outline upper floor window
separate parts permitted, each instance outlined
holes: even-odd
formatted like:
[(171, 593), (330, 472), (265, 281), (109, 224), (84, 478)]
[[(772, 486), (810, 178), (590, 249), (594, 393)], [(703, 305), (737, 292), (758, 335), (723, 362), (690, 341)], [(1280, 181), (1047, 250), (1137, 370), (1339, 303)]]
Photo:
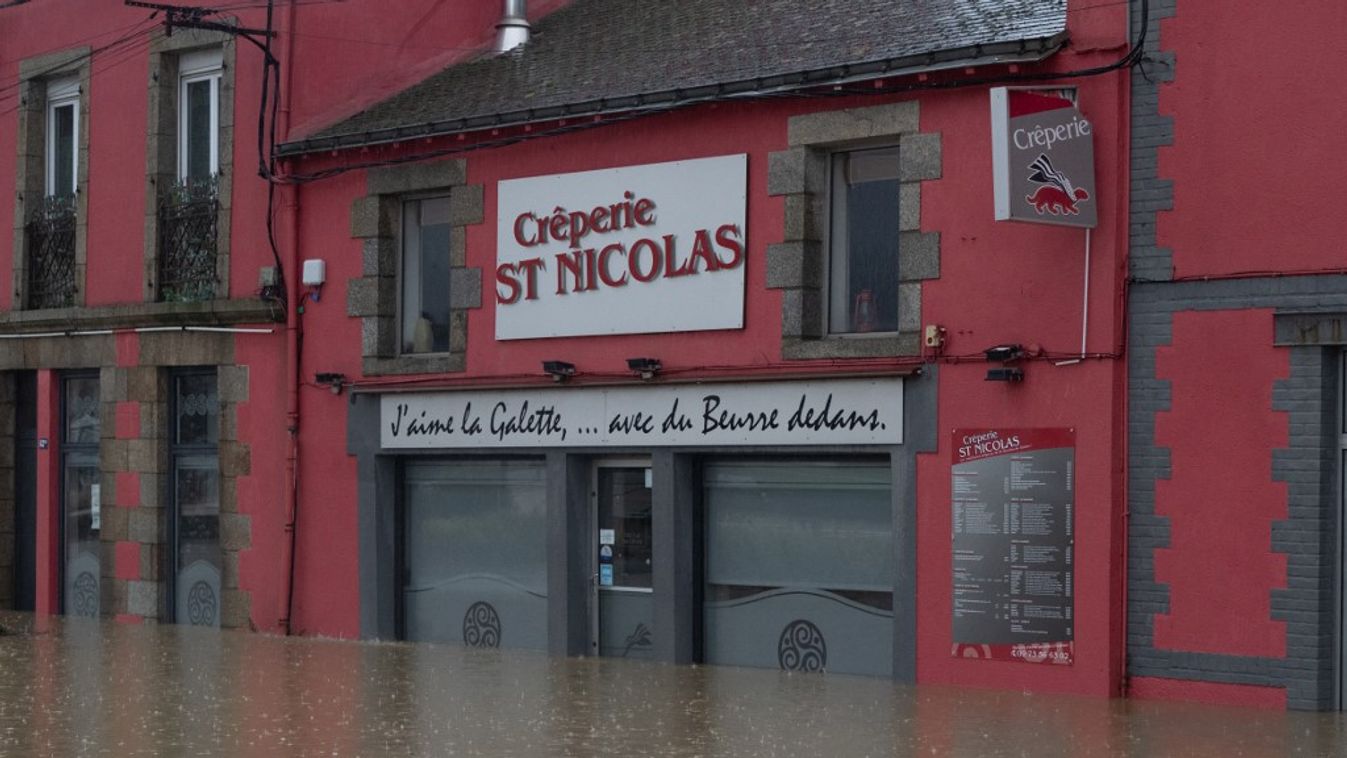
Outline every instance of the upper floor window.
[(222, 78), (222, 50), (217, 48), (183, 54), (179, 60), (178, 179), (186, 181), (207, 179), (219, 173), (219, 120), (220, 86)]
[(448, 196), (410, 200), (403, 203), (403, 221), (401, 281), (401, 341), (403, 353), (442, 353), (450, 350), (450, 205)]
[(176, 122), (168, 121), (176, 132), (176, 145), (152, 144), (162, 181), (158, 184), (159, 204), (156, 220), (157, 300), (190, 302), (210, 300), (223, 294), (228, 268), (221, 246), (221, 225), (228, 218), (221, 199), (227, 192), (220, 170), (221, 140), (221, 91), (224, 87), (224, 50), (220, 47), (194, 49), (158, 58), (162, 67), (166, 58), (176, 63), (176, 94), (165, 91), (175, 83), (170, 74), (161, 95), (177, 103)]
[(899, 252), (899, 148), (894, 146), (834, 153), (830, 186), (829, 241), (829, 332), (836, 334), (857, 333), (890, 333), (898, 331)]
[(47, 85), (46, 140), (46, 163), (45, 196), (74, 196), (77, 187), (79, 151), (78, 147), (80, 94), (78, 77), (68, 77), (50, 81)]

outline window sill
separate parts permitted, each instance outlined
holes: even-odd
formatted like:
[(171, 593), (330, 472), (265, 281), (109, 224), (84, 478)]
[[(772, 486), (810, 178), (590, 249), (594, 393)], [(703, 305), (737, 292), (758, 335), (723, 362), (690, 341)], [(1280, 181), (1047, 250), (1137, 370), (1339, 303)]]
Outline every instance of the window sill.
[(465, 371), (465, 355), (461, 352), (456, 353), (436, 353), (404, 355), (392, 358), (386, 358), (366, 356), (363, 360), (363, 372), (365, 376), (456, 373)]
[(888, 333), (833, 335), (817, 339), (785, 338), (782, 343), (782, 356), (788, 360), (804, 360), (838, 358), (898, 357), (921, 355), (920, 332), (886, 332)]
[(284, 308), (253, 298), (243, 299), (220, 299), (196, 302), (167, 302), (119, 304), (93, 307), (71, 307), (33, 310), (14, 310), (0, 313), (0, 333), (18, 333), (83, 330), (88, 329), (116, 329), (161, 326), (225, 326), (254, 323), (277, 323), (285, 321)]

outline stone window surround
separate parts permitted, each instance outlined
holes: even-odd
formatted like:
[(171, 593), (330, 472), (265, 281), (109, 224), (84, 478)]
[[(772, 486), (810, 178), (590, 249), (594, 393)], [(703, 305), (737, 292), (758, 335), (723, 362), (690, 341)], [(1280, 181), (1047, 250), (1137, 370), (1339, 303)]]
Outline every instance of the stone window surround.
[[(918, 100), (792, 116), (788, 121), (789, 149), (769, 154), (768, 195), (783, 197), (785, 209), (782, 243), (767, 246), (767, 288), (782, 290), (782, 358), (797, 360), (914, 355), (920, 354), (921, 306), (921, 282), (939, 277), (939, 233), (920, 231), (921, 182), (941, 178), (941, 139), (939, 133), (920, 133)], [(872, 335), (829, 334), (827, 327), (827, 233), (831, 154), (841, 151), (896, 144), (900, 149), (899, 278), (895, 283), (899, 299), (899, 332)]]
[(217, 252), (216, 275), (222, 289), (217, 292), (217, 299), (227, 299), (230, 276), (230, 222), (232, 202), (232, 178), (234, 146), (234, 108), (236, 41), (233, 35), (219, 31), (176, 28), (171, 36), (157, 30), (150, 44), (148, 94), (143, 298), (147, 303), (158, 300), (159, 257), (158, 210), (161, 190), (178, 180), (179, 127), (178, 100), (179, 92), (178, 59), (184, 53), (211, 47), (220, 47), (222, 64), (218, 95), (219, 209), (217, 223)]
[[(251, 473), (251, 445), (238, 439), (237, 407), (249, 400), (250, 369), (235, 364), (235, 335), (220, 333), (152, 332), (139, 335), (138, 365), (118, 365), (116, 336), (55, 337), (24, 340), (31, 348), (0, 353), (0, 429), (11, 429), (8, 444), (0, 440), (0, 454), (12, 451), (13, 405), (3, 401), (13, 395), (13, 371), (44, 369), (99, 369), (101, 410), (100, 479), (103, 501), (101, 538), (101, 613), (107, 617), (122, 614), (164, 620), (168, 564), (168, 495), (169, 369), (180, 367), (214, 367), (218, 372), (220, 407), (220, 539), (223, 557), (221, 619), (223, 628), (251, 628), (251, 593), (239, 584), (239, 555), (252, 547), (252, 517), (239, 511), (238, 478)], [(139, 543), (140, 562), (136, 579), (117, 578), (115, 561), (117, 543)], [(133, 438), (117, 436), (118, 407), (135, 406), (140, 423)], [(13, 503), (13, 475), (0, 479), (0, 502)], [(118, 493), (118, 483), (137, 483), (137, 491)], [(12, 521), (12, 507), (2, 515)]]
[(46, 158), (46, 106), (47, 82), (52, 78), (73, 74), (79, 77), (78, 171), (77, 177), (74, 305), (81, 306), (85, 303), (88, 229), (88, 199), (90, 70), (89, 59), (91, 52), (88, 47), (79, 47), (20, 60), (18, 123), (18, 159), (16, 163), (16, 195), (12, 268), (13, 274), (13, 310), (26, 308), (29, 252), (25, 227), (32, 200), (39, 201), (45, 196)]
[[(363, 240), (362, 276), (348, 280), (347, 316), (361, 318), (363, 371), (366, 376), (460, 372), (465, 369), (468, 311), (482, 307), (482, 270), (466, 266), (466, 227), (483, 222), (483, 186), (466, 184), (466, 162), (460, 158), (433, 162), (399, 165), (370, 169), (366, 175), (367, 194), (353, 201), (350, 212), (351, 236)], [(399, 350), (399, 318), (401, 213), (403, 200), (436, 193), (448, 193), (450, 205), (450, 302), (449, 353), (405, 354)]]

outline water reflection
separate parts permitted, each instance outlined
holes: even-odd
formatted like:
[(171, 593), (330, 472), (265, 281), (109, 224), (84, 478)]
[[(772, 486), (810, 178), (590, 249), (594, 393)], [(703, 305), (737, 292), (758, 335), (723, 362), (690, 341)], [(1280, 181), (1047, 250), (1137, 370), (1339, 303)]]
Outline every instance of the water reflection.
[(1123, 756), (1337, 755), (1342, 721), (1337, 715), (1269, 712), (1178, 704), (1041, 696), (935, 687), (902, 687), (880, 679), (811, 675), (722, 667), (677, 667), (610, 659), (558, 660), (534, 653), (426, 645), (359, 643), (279, 638), (182, 626), (128, 626), (80, 619), (48, 620), (36, 629), (34, 617), (0, 613), (0, 624), (18, 633), (0, 637), (0, 755), (562, 755), (746, 756), (750, 755)]

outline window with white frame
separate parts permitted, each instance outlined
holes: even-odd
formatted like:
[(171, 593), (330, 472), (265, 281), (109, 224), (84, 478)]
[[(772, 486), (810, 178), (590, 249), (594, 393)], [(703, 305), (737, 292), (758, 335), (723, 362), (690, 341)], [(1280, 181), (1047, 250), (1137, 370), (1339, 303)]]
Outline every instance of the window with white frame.
[(221, 49), (215, 48), (181, 54), (179, 60), (178, 115), (178, 178), (184, 182), (208, 179), (219, 173), (219, 121), (220, 87), (223, 69)]
[(46, 128), (46, 162), (45, 195), (50, 196), (73, 196), (77, 188), (79, 151), (78, 147), (80, 90), (78, 77), (73, 76), (49, 81), (47, 88)]
[(898, 332), (899, 235), (900, 231), (899, 210), (900, 179), (899, 148), (895, 146), (834, 153), (831, 158), (828, 287), (829, 332), (835, 334), (889, 333)]
[(401, 287), (401, 353), (441, 353), (449, 351), (450, 310), (449, 292), (450, 282), (450, 207), (448, 196), (407, 200), (403, 203)]

